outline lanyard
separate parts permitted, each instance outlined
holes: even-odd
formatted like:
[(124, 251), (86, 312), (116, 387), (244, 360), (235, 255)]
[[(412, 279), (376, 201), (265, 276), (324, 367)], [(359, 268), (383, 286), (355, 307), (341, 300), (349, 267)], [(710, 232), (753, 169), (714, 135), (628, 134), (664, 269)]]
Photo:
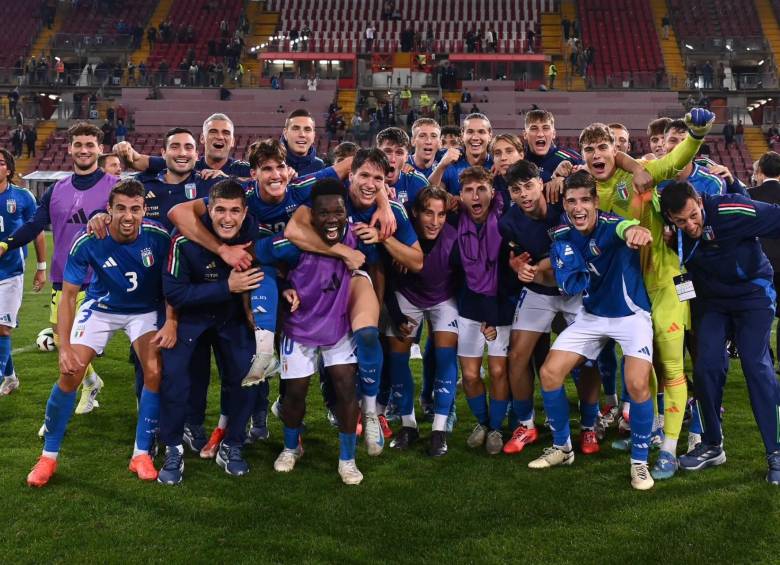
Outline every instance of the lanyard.
[(681, 229), (677, 228), (678, 256), (681, 268), (691, 259), (701, 240), (696, 240), (691, 250), (686, 259), (683, 259), (683, 235)]

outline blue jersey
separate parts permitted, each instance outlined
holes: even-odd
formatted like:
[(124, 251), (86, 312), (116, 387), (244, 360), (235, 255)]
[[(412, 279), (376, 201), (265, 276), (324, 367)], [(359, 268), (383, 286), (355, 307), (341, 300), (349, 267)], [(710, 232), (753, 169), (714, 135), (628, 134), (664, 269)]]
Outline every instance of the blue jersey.
[[(219, 170), (228, 175), (243, 178), (249, 178), (250, 174), (251, 168), (247, 162), (228, 158), (225, 164)], [(150, 156), (149, 159), (149, 166), (145, 172), (149, 174), (154, 175), (165, 170), (166, 166), (165, 159), (161, 157)], [(206, 164), (205, 157), (201, 157), (196, 161), (195, 168), (196, 172), (212, 168)], [(217, 181), (222, 179), (216, 179)]]
[(75, 240), (70, 250), (63, 277), (63, 281), (80, 286), (91, 266), (95, 275), (86, 292), (87, 300), (95, 300), (90, 309), (113, 313), (141, 313), (155, 311), (162, 306), (162, 277), (168, 257), (170, 238), (168, 232), (155, 222), (143, 220), (138, 237), (131, 243), (118, 243), (109, 235), (103, 239), (85, 233)]
[[(36, 207), (35, 199), (29, 191), (23, 188), (9, 184), (6, 190), (0, 194), (0, 240), (4, 240), (12, 233), (35, 215)], [(4, 253), (0, 260), (0, 280), (4, 280), (24, 273), (24, 246)]]
[[(538, 264), (542, 259), (549, 258), (551, 242), (550, 233), (559, 225), (562, 212), (560, 205), (547, 203), (547, 215), (538, 219), (533, 218), (516, 206), (510, 208), (499, 221), (499, 229), (503, 239), (515, 255), (519, 255), (525, 252), (529, 253), (534, 264)], [(524, 285), (535, 292), (547, 295), (556, 296), (560, 294), (558, 288), (532, 283)]]
[(721, 299), (733, 302), (740, 301), (746, 304), (755, 301), (760, 304), (775, 301), (775, 292), (772, 286), (773, 270), (757, 237), (780, 238), (780, 206), (760, 202), (738, 195), (709, 196), (703, 197), (704, 214), (702, 238), (693, 241), (681, 231), (679, 237), (682, 244), (682, 255), (685, 266), (692, 277), (697, 296), (703, 299)]
[(146, 212), (145, 217), (160, 223), (170, 232), (175, 228), (168, 218), (168, 213), (175, 205), (191, 200), (207, 197), (211, 186), (222, 179), (217, 178), (205, 180), (198, 174), (193, 172), (188, 179), (180, 183), (174, 184), (166, 183), (164, 179), (166, 170), (154, 174), (147, 172), (139, 174), (135, 179), (143, 184), (146, 191)]
[(267, 203), (261, 198), (259, 186), (255, 180), (250, 184), (247, 191), (247, 204), (250, 212), (257, 222), (261, 238), (283, 232), (287, 224), (297, 208), (301, 205), (310, 205), (311, 195), (311, 190), (316, 181), (323, 178), (339, 178), (332, 167), (328, 167), (314, 173), (299, 178), (289, 183), (282, 201), (278, 203)]
[(564, 161), (568, 161), (578, 165), (584, 164), (581, 155), (576, 151), (569, 149), (561, 148), (555, 145), (551, 146), (546, 155), (539, 156), (532, 152), (526, 144), (525, 159), (535, 164), (539, 169), (541, 178), (545, 183), (550, 181), (555, 170), (560, 163)]
[(439, 159), (441, 152), (439, 152), (433, 162), (431, 166), (426, 168), (422, 168), (417, 166), (414, 160), (414, 155), (410, 154), (407, 159), (407, 163), (416, 171), (421, 174), (427, 179), (433, 172), (439, 163)]
[(393, 186), (396, 193), (396, 201), (401, 203), (410, 202), (414, 202), (419, 192), (429, 184), (426, 176), (420, 173), (413, 167), (407, 164), (404, 164), (399, 174), (399, 178)]
[(600, 211), (594, 232), (585, 236), (568, 224), (565, 214), (563, 218), (566, 223), (553, 230), (554, 242), (551, 251), (551, 260), (559, 286), (565, 294), (575, 294), (583, 288), (576, 287), (574, 291), (570, 290), (567, 281), (572, 277), (587, 281), (582, 305), (589, 314), (608, 318), (625, 317), (641, 310), (650, 313), (650, 302), (644, 283), (639, 260), (639, 252), (628, 248), (623, 239), (624, 230), (639, 223), (633, 220), (625, 220), (619, 216)]
[[(393, 236), (405, 245), (410, 246), (419, 240), (412, 224), (407, 215), (403, 205), (396, 202), (390, 202), (391, 209), (395, 218), (397, 226), (396, 230)], [(347, 201), (347, 209), (348, 219), (350, 223), (362, 223), (369, 224), (373, 215), (377, 209), (376, 203), (368, 208), (362, 210), (355, 207), (351, 200), (348, 196)], [(382, 244), (365, 245), (360, 242), (358, 249), (366, 255), (366, 264), (371, 265), (378, 264), (381, 260), (381, 255), (380, 251)]]
[(308, 175), (319, 171), (327, 167), (325, 163), (317, 156), (315, 147), (311, 146), (305, 155), (300, 156), (291, 151), (286, 139), (282, 137), (282, 143), (285, 147), (287, 151), (286, 156), (286, 163), (296, 171), (300, 175)]
[[(692, 172), (689, 177), (685, 180), (691, 184), (700, 195), (720, 195), (726, 193), (726, 184), (720, 177), (712, 173), (706, 168), (694, 163)], [(659, 193), (667, 186), (673, 182), (672, 180), (667, 180), (657, 184), (657, 189)]]
[[(445, 170), (442, 179), (442, 183), (448, 192), (453, 195), (458, 196), (461, 191), (461, 183), (459, 177), (460, 173), (471, 166), (468, 161), (464, 152), (458, 161), (449, 165)], [(493, 166), (493, 158), (489, 153), (481, 166), (487, 170), (491, 170)]]

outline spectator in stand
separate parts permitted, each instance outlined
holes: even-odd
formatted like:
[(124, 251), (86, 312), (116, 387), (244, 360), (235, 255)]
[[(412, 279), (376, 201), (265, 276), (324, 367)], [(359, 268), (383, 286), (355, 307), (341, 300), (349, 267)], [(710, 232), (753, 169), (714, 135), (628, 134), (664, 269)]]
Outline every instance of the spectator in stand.
[(444, 98), (440, 98), (436, 103), (436, 108), (438, 113), (440, 125), (447, 125), (448, 120), (449, 108), (448, 101)]
[(735, 129), (733, 124), (731, 121), (727, 121), (723, 128), (723, 134), (725, 142), (727, 149), (734, 141)]
[(294, 27), (289, 31), (290, 49), (292, 51), (298, 50), (298, 40), (300, 36), (299, 32), (297, 28), (298, 27)]
[(477, 105), (475, 104), (474, 103), (469, 111), (469, 114), (481, 113), (481, 112)]
[(316, 76), (312, 77), (310, 77), (307, 81), (307, 87), (309, 91), (316, 91), (318, 87), (318, 80)]
[(37, 131), (35, 126), (28, 126), (25, 131), (25, 139), (24, 139), (27, 150), (27, 158), (33, 158), (36, 156), (35, 153), (37, 137)]
[(9, 103), (9, 117), (13, 117), (16, 113), (18, 102), (20, 97), (19, 88), (17, 85), (8, 95)]
[[(227, 38), (229, 35), (229, 30), (228, 26), (227, 21), (223, 19), (220, 23), (219, 26), (220, 34), (222, 38)], [(297, 30), (296, 32), (296, 39), (297, 37)]]
[(128, 131), (123, 119), (118, 119), (116, 128), (115, 132), (116, 138), (116, 143), (120, 143), (126, 140), (127, 132)]
[(743, 145), (744, 141), (744, 126), (742, 120), (738, 120), (738, 123), (735, 130), (736, 136), (736, 141), (739, 146)]
[(718, 66), (716, 78), (717, 78), (717, 88), (721, 89), (721, 90), (725, 89), (725, 80), (726, 76), (725, 69), (723, 62), (720, 62)]
[(553, 90), (554, 88), (554, 83), (558, 73), (557, 67), (554, 63), (550, 63), (548, 70), (548, 89)]
[(434, 48), (435, 38), (433, 28), (431, 24), (428, 24), (426, 33), (425, 37), (426, 43), (425, 50), (428, 52), (433, 52)]
[(384, 0), (382, 8), (382, 19), (386, 21), (390, 20), (392, 16), (395, 6), (393, 0)]
[(24, 142), (25, 136), (23, 128), (19, 125), (14, 131), (11, 137), (11, 140), (15, 158), (20, 158), (22, 155), (22, 150)]
[(568, 42), (570, 36), (571, 22), (568, 18), (564, 18), (561, 23), (563, 30), (564, 41)]
[(661, 22), (662, 27), (663, 39), (666, 40), (669, 38), (670, 26), (670, 19), (668, 13), (662, 17)]
[(713, 82), (714, 70), (711, 63), (708, 59), (702, 67), (702, 72), (704, 83), (704, 88), (709, 89), (713, 88)]
[(147, 67), (145, 61), (142, 61), (139, 65), (138, 69), (139, 71), (139, 76), (140, 82), (142, 86), (146, 86), (147, 84)]
[(464, 103), (468, 103), (472, 101), (472, 97), (470, 92), (469, 92), (468, 88), (464, 88), (464, 90), (461, 97), (461, 102)]
[(114, 135), (115, 129), (113, 125), (106, 119), (104, 123), (100, 128), (103, 133), (103, 143), (110, 148), (114, 145)]
[(352, 117), (350, 125), (351, 131), (352, 141), (359, 143), (361, 142), (361, 137), (362, 119), (359, 113), (355, 112)]
[(116, 116), (118, 120), (122, 120), (126, 125), (127, 121), (127, 110), (122, 104), (118, 104), (116, 108)]
[(453, 107), (453, 117), (454, 125), (459, 126), (461, 122), (462, 110), (461, 103), (456, 101)]
[(410, 102), (412, 97), (412, 93), (408, 86), (405, 86), (401, 91), (399, 96), (401, 101), (401, 111), (405, 113), (409, 110)]
[(495, 52), (496, 48), (492, 28), (486, 27), (484, 38), (485, 50), (489, 52)]
[(369, 52), (373, 52), (373, 45), (375, 34), (375, 30), (373, 24), (369, 23), (368, 27), (365, 29), (366, 51)]
[(527, 35), (528, 47), (528, 53), (534, 53), (535, 51), (535, 35), (536, 35), (533, 29), (529, 28), (526, 35)]
[(280, 90), (281, 86), (279, 78), (276, 74), (271, 77), (271, 88), (275, 90)]

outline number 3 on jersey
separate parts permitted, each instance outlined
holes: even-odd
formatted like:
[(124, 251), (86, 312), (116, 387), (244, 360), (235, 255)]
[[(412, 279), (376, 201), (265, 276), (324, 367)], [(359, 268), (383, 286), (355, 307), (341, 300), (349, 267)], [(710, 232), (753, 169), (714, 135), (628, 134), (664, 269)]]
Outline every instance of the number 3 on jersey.
[(135, 290), (138, 286), (138, 278), (136, 272), (127, 272), (123, 274), (128, 278), (128, 280), (131, 286), (127, 290), (127, 292), (131, 292)]

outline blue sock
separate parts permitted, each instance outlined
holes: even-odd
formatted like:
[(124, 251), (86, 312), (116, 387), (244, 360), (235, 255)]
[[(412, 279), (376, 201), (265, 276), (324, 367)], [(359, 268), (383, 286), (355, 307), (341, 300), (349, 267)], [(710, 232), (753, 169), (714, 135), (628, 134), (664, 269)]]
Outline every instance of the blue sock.
[(284, 447), (287, 449), (297, 449), (299, 446), (300, 432), (300, 428), (289, 428), (283, 424), (283, 435)]
[(632, 401), (630, 409), (631, 421), (631, 436), (632, 440), (631, 453), (631, 458), (632, 462), (647, 462), (650, 441), (651, 437), (654, 418), (653, 402), (651, 398), (643, 402), (638, 402)]
[(434, 414), (449, 415), (456, 396), (457, 368), (457, 360), (456, 349), (451, 347), (435, 348), (435, 362), (436, 374), (435, 385), (433, 389)]
[(10, 358), (11, 350), (11, 340), (10, 336), (0, 336), (0, 376), (5, 376), (7, 363)]
[(689, 433), (703, 434), (703, 427), (700, 415), (699, 406), (695, 399), (692, 403), (691, 414), (691, 418), (689, 426)]
[(404, 353), (390, 352), (388, 362), (391, 377), (393, 402), (398, 408), (401, 416), (411, 414), (414, 410), (414, 383), (409, 364), (410, 356), (408, 352)]
[(617, 366), (617, 359), (615, 353), (615, 341), (609, 341), (600, 354), (597, 359), (597, 365), (601, 376), (604, 393), (607, 397), (616, 394)]
[(501, 430), (503, 426), (503, 422), (507, 412), (507, 409), (510, 403), (509, 399), (499, 400), (491, 398), (489, 404), (489, 426), (491, 430)]
[(660, 415), (664, 415), (665, 411), (664, 398), (664, 394), (664, 392), (657, 393), (656, 399), (657, 399), (658, 414)]
[(339, 460), (351, 460), (355, 459), (357, 436), (355, 433), (345, 433), (339, 432)]
[(565, 445), (570, 439), (569, 410), (568, 398), (562, 385), (558, 390), (546, 391), (542, 390), (542, 397), (545, 409), (553, 435), (553, 445), (561, 447)]
[(57, 383), (54, 383), (52, 390), (46, 406), (45, 420), (46, 430), (44, 438), (44, 451), (55, 453), (59, 451), (69, 421), (72, 416), (76, 400), (76, 391), (68, 393), (62, 391)]
[(160, 400), (160, 394), (151, 391), (144, 387), (142, 391), (139, 406), (137, 427), (136, 430), (135, 442), (138, 449), (148, 452), (152, 447), (154, 436), (158, 427), (159, 422)]
[(598, 402), (594, 403), (586, 403), (580, 400), (581, 427), (587, 429), (593, 429), (595, 425), (599, 410), (599, 406)]
[(353, 333), (356, 347), (356, 353), (360, 383), (360, 391), (363, 396), (376, 396), (379, 390), (381, 373), (383, 362), (383, 354), (379, 339), (379, 332), (377, 327), (365, 327)]
[(262, 269), (264, 277), (258, 288), (251, 291), (251, 305), (254, 323), (257, 328), (275, 332), (276, 328), (278, 307), (278, 295), (277, 272), (275, 267), (267, 265), (262, 265)]
[(472, 398), (467, 398), (467, 403), (472, 413), (480, 424), (484, 425), (488, 425), (488, 408), (485, 393)]
[(9, 351), (8, 361), (7, 359), (7, 361), (3, 375), (4, 376), (6, 377), (11, 376), (14, 374), (14, 365), (12, 356)]
[[(423, 364), (422, 381), (421, 398), (426, 402), (434, 402), (433, 397), (435, 382), (437, 375), (438, 350), (435, 348), (433, 338), (429, 336), (426, 341), (426, 345), (423, 354)], [(457, 364), (455, 369), (457, 372)]]
[(533, 419), (533, 412), (534, 408), (532, 399), (522, 400), (516, 400), (512, 399), (512, 410), (519, 424), (521, 422), (531, 420)]

